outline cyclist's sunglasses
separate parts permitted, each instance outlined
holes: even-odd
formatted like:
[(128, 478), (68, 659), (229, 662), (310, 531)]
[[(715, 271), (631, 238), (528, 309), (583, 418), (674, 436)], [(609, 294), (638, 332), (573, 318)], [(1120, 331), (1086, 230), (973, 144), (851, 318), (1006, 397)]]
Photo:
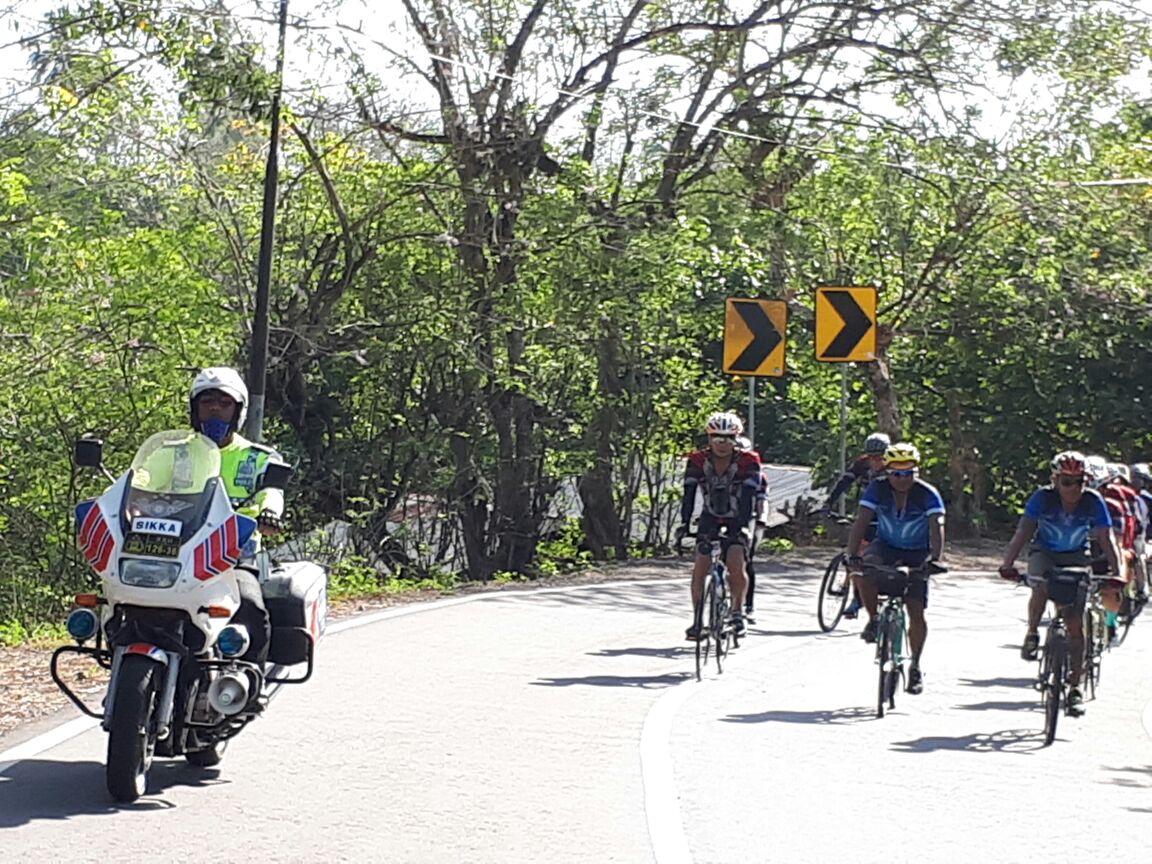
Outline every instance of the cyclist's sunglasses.
[(1059, 477), (1059, 484), (1062, 486), (1070, 487), (1083, 486), (1085, 483), (1085, 477)]
[(889, 476), (900, 477), (911, 477), (915, 475), (917, 469), (913, 468), (907, 469), (890, 469), (886, 472)]
[(709, 438), (714, 443), (734, 443), (735, 439), (735, 436), (725, 435), (714, 435)]

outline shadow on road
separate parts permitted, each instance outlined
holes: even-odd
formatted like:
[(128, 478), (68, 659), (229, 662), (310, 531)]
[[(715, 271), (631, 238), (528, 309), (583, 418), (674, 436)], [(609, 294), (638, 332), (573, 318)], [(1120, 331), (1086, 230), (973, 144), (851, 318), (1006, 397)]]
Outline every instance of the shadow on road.
[(997, 677), (998, 678), (978, 679), (960, 679), (959, 683), (964, 686), (979, 687), (995, 687), (1032, 688), (1036, 681), (1035, 677), (1028, 678), (1022, 677), (1017, 678)]
[(1006, 711), (1021, 710), (1031, 710), (1039, 708), (1040, 703), (1034, 699), (1029, 701), (989, 701), (955, 706), (955, 709), (973, 711), (1006, 710)]
[(1125, 767), (1121, 768), (1102, 766), (1103, 770), (1120, 774), (1139, 775), (1135, 777), (1129, 776), (1119, 776), (1110, 778), (1104, 782), (1114, 785), (1122, 786), (1131, 788), (1152, 789), (1152, 766), (1140, 768), (1136, 767)]
[[(174, 808), (174, 804), (161, 798), (146, 797), (131, 805), (118, 804), (110, 798), (105, 786), (104, 764), (89, 761), (73, 762), (31, 759), (18, 762), (0, 772), (0, 829), (14, 827), (39, 820), (58, 820), (80, 815), (114, 814), (120, 812), (144, 812)], [(148, 795), (153, 796), (176, 786), (192, 787), (213, 785), (229, 782), (220, 779), (218, 770), (194, 768), (180, 761), (156, 761), (149, 773)]]
[(846, 725), (876, 718), (874, 710), (856, 707), (838, 709), (806, 711), (769, 711), (753, 714), (736, 714), (721, 718), (723, 722), (738, 723), (757, 723), (774, 722), (833, 725)]
[(656, 648), (638, 647), (614, 649), (603, 649), (592, 652), (585, 652), (590, 656), (614, 657), (631, 656), (649, 657), (667, 659), (678, 659), (689, 656), (693, 650), (692, 646), (677, 646)]
[(691, 672), (641, 676), (589, 675), (591, 676), (564, 678), (546, 678), (530, 682), (536, 686), (564, 687), (577, 686), (618, 687), (658, 688), (675, 686), (695, 676)]
[(926, 737), (900, 742), (893, 742), (891, 749), (898, 752), (919, 753), (927, 753), (944, 750), (976, 752), (1006, 752), (1026, 754), (1043, 748), (1043, 735), (1039, 730), (1007, 730), (993, 733), (976, 733), (971, 735), (955, 737)]
[(770, 630), (754, 626), (749, 628), (749, 633), (758, 636), (804, 637), (822, 635), (823, 631), (818, 629), (796, 630)]

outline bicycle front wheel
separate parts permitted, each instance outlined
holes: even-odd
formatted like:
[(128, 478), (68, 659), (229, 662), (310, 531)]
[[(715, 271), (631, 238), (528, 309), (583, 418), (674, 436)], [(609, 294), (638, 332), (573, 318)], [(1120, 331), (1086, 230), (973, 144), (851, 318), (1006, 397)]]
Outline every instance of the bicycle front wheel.
[(702, 680), (702, 673), (709, 659), (711, 640), (711, 634), (706, 621), (706, 610), (710, 609), (712, 601), (713, 587), (709, 581), (705, 586), (704, 594), (700, 603), (695, 610), (695, 622), (697, 629), (697, 634), (695, 648), (696, 676), (698, 681)]
[(876, 715), (878, 719), (883, 719), (885, 712), (885, 708), (888, 702), (889, 670), (893, 665), (893, 646), (890, 637), (890, 629), (887, 613), (882, 613), (878, 634), (877, 651), (878, 674), (877, 705)]
[(1084, 652), (1083, 671), (1088, 699), (1094, 700), (1098, 684), (1101, 656), (1103, 646), (1099, 638), (1100, 614), (1091, 608), (1085, 610), (1084, 623)]
[(1045, 722), (1044, 732), (1045, 746), (1051, 745), (1055, 739), (1059, 716), (1062, 705), (1064, 692), (1064, 683), (1067, 672), (1067, 650), (1066, 637), (1053, 635), (1050, 631), (1045, 650), (1050, 655), (1049, 674), (1044, 684), (1044, 700)]
[(817, 612), (819, 625), (824, 632), (830, 632), (835, 629), (843, 614), (852, 591), (851, 581), (848, 575), (844, 553), (839, 553), (831, 561), (825, 571), (819, 591)]
[(729, 622), (731, 611), (730, 600), (726, 581), (721, 574), (712, 573), (712, 582), (716, 586), (713, 595), (714, 599), (712, 609), (710, 632), (715, 641), (717, 672), (722, 674), (723, 670), (722, 665), (727, 656), (732, 636), (731, 626)]

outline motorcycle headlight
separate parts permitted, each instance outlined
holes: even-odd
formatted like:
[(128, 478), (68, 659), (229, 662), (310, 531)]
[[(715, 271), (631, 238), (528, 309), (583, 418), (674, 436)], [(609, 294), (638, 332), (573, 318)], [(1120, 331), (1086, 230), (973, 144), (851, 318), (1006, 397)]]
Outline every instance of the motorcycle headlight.
[(169, 588), (175, 584), (180, 574), (181, 568), (180, 561), (160, 561), (140, 559), (126, 559), (121, 559), (120, 574), (121, 582), (126, 585), (149, 588)]

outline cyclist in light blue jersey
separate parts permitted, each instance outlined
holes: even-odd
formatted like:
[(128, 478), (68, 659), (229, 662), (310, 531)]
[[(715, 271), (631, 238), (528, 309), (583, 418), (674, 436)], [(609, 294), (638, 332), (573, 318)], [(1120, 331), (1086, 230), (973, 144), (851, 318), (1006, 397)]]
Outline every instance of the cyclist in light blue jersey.
[[(888, 566), (902, 565), (917, 569), (929, 561), (939, 561), (943, 555), (945, 506), (937, 488), (917, 477), (920, 455), (915, 445), (904, 442), (891, 445), (885, 455), (886, 475), (873, 481), (862, 496), (856, 518), (851, 528), (847, 547), (849, 570), (870, 617), (861, 637), (870, 643), (875, 641), (878, 600), (877, 585), (862, 576), (862, 565), (866, 563)], [(909, 618), (909, 638), (912, 656), (907, 689), (909, 693), (918, 694), (924, 689), (920, 663), (927, 632), (925, 613), (928, 592), (927, 580), (915, 582), (904, 600)], [(859, 558), (859, 551), (869, 527), (875, 522), (877, 536), (869, 545), (863, 559)]]
[[(1055, 568), (1088, 568), (1091, 563), (1089, 544), (1094, 538), (1102, 549), (1114, 574), (1121, 573), (1119, 553), (1112, 531), (1112, 518), (1101, 494), (1088, 487), (1088, 458), (1076, 451), (1064, 451), (1056, 455), (1051, 461), (1052, 485), (1036, 490), (1028, 500), (1016, 531), (1007, 548), (1000, 570), (1001, 576), (1015, 576), (1015, 561), (1026, 544), (1031, 543), (1028, 565), (1028, 581), (1032, 589), (1028, 610), (1028, 627), (1021, 653), (1025, 660), (1037, 660), (1039, 645), (1039, 624), (1048, 600), (1046, 575)], [(1083, 713), (1082, 696), (1079, 685), (1083, 662), (1083, 611), (1086, 597), (1076, 596), (1064, 616), (1069, 638), (1071, 669), (1067, 710), (1075, 717)]]

